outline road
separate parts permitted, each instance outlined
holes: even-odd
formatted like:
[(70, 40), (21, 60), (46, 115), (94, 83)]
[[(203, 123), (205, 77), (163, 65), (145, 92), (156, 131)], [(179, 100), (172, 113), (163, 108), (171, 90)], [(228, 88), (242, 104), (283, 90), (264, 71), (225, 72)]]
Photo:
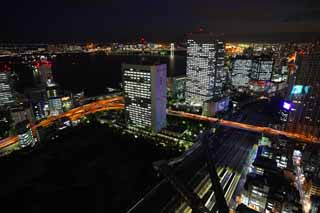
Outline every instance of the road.
[(237, 129), (249, 131), (254, 132), (258, 132), (273, 135), (280, 135), (297, 140), (299, 140), (310, 143), (318, 143), (320, 140), (320, 138), (313, 137), (309, 137), (301, 134), (298, 134), (290, 132), (277, 130), (269, 127), (259, 126), (243, 123), (227, 120), (209, 117), (190, 113), (185, 112), (181, 111), (169, 110), (167, 112), (169, 115), (182, 117), (191, 119), (195, 119), (201, 121), (213, 122), (218, 123), (222, 126), (235, 128)]
[[(298, 140), (311, 143), (319, 142), (319, 138), (304, 136), (306, 135), (297, 134), (289, 132), (277, 130), (272, 128), (233, 121), (220, 119), (194, 114), (189, 113), (181, 111), (167, 110), (168, 115), (176, 116), (204, 121), (213, 122), (218, 122), (221, 126), (230, 127), (247, 131), (264, 133), (274, 135), (281, 135)], [(34, 130), (40, 126), (44, 127), (48, 126), (58, 119), (65, 117), (67, 117), (72, 120), (76, 120), (83, 116), (101, 111), (109, 110), (113, 109), (118, 110), (124, 109), (123, 98), (122, 96), (117, 96), (119, 97), (109, 98), (104, 100), (100, 100), (78, 107), (73, 109), (58, 116), (53, 116), (46, 119), (42, 121), (38, 124), (32, 127)], [(7, 147), (18, 142), (18, 136), (11, 136), (13, 137), (6, 138), (0, 141), (0, 149)]]
[[(57, 120), (66, 117), (73, 121), (78, 119), (86, 115), (102, 111), (111, 110), (120, 110), (124, 108), (123, 99), (122, 95), (117, 97), (111, 98), (110, 98), (103, 100), (99, 100), (79, 107), (72, 109), (69, 111), (64, 113), (57, 116), (53, 116), (49, 117), (46, 119), (31, 127), (34, 133), (36, 129), (40, 127), (46, 127), (50, 125), (56, 121)], [(18, 136), (16, 135), (17, 136), (12, 136), (4, 139), (0, 141), (0, 149), (7, 147), (14, 144), (18, 142)]]
[[(261, 135), (260, 132), (251, 132), (240, 129), (232, 128), (228, 126), (222, 126), (220, 135), (212, 138), (211, 148), (217, 171), (227, 204), (231, 207), (235, 207), (235, 198), (242, 190), (243, 185), (241, 180), (246, 176), (247, 168), (253, 145), (257, 143)], [(215, 208), (215, 197), (203, 154), (201, 151), (192, 153), (192, 157), (184, 164), (178, 166), (174, 172), (178, 178), (197, 194), (203, 201), (206, 207), (211, 210)], [(158, 212), (191, 212), (191, 209), (177, 193), (167, 182), (163, 181), (161, 184), (162, 186), (157, 185), (157, 189), (153, 190), (153, 195), (148, 194), (138, 206), (135, 206), (135, 211), (131, 210), (131, 212), (147, 212), (152, 210)], [(271, 122), (271, 116), (262, 109), (268, 109), (268, 104), (264, 103), (259, 103), (245, 108), (238, 115), (231, 118), (234, 122), (240, 123), (246, 123), (252, 125), (259, 125), (264, 126)]]

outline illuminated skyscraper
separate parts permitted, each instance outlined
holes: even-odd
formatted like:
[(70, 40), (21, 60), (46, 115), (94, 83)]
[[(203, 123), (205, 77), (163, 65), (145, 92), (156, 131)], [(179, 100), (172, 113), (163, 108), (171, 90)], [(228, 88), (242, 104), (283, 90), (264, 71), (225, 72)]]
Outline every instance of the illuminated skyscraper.
[(53, 81), (49, 80), (47, 83), (47, 89), (46, 87), (47, 93), (48, 102), (49, 106), (50, 114), (51, 116), (55, 116), (60, 114), (63, 113), (63, 107), (61, 97), (58, 92), (58, 87)]
[(21, 147), (25, 147), (34, 145), (35, 142), (32, 133), (32, 131), (28, 122), (29, 121), (22, 121), (16, 125), (16, 128), (19, 140), (19, 143)]
[(219, 41), (206, 34), (193, 35), (189, 40), (188, 38), (187, 57), (187, 76), (188, 80), (186, 84), (186, 99), (193, 105), (202, 105), (206, 101), (214, 97), (218, 97), (223, 95), (223, 84), (225, 83), (226, 77), (224, 70), (224, 43), (221, 41)]
[(9, 105), (13, 103), (14, 103), (15, 99), (14, 97), (14, 93), (11, 76), (11, 69), (10, 69), (5, 65), (0, 65), (0, 106)]
[(288, 130), (293, 132), (300, 133), (310, 136), (320, 137), (320, 46), (316, 46), (311, 49), (309, 53), (302, 55), (297, 60), (301, 62), (297, 72), (295, 83), (291, 91), (290, 98), (292, 102), (292, 107), (289, 114), (288, 123)]
[(249, 87), (249, 75), (251, 71), (252, 65), (252, 59), (244, 58), (236, 58), (233, 63), (232, 68), (232, 85), (235, 87)]
[(128, 124), (152, 129), (153, 131), (157, 132), (166, 126), (166, 98), (167, 68), (165, 64), (157, 65), (152, 64), (150, 65), (144, 65), (122, 64), (123, 78), (123, 82), (125, 97), (125, 108)]

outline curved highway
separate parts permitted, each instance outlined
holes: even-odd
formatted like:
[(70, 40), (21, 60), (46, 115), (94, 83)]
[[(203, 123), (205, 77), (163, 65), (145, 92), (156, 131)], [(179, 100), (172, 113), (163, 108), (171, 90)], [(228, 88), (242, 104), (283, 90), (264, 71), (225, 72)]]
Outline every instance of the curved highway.
[[(79, 107), (72, 109), (69, 111), (64, 113), (57, 116), (48, 117), (47, 119), (43, 120), (37, 124), (31, 127), (34, 132), (38, 127), (46, 127), (50, 125), (57, 120), (66, 117), (73, 121), (78, 119), (86, 115), (94, 113), (101, 111), (112, 110), (120, 110), (124, 108), (123, 99), (124, 98), (121, 96), (117, 97), (103, 100), (99, 100)], [(16, 135), (17, 136), (12, 136), (4, 139), (0, 141), (0, 149), (1, 149), (14, 144), (18, 142), (18, 136)]]
[[(306, 142), (312, 143), (319, 142), (319, 138), (311, 137), (299, 134), (273, 129), (269, 127), (258, 126), (237, 122), (214, 118), (180, 111), (169, 110), (166, 112), (170, 115), (193, 119), (204, 121), (212, 122), (216, 122), (223, 126), (255, 132), (259, 132), (274, 135), (282, 135), (294, 139)], [(119, 97), (110, 98), (93, 102), (73, 109), (60, 115), (50, 117), (31, 127), (33, 131), (40, 127), (45, 127), (50, 125), (57, 120), (61, 118), (66, 117), (73, 121), (78, 119), (86, 115), (94, 113), (101, 111), (112, 110), (120, 110), (124, 109), (124, 97), (118, 96)], [(11, 136), (0, 141), (0, 149), (7, 147), (18, 142), (18, 136)]]

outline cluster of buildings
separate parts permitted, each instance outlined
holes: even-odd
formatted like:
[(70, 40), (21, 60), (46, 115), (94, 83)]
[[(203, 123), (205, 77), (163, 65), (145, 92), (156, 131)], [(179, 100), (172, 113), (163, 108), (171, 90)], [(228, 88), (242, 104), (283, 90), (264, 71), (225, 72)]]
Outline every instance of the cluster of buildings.
[[(7, 63), (0, 64), (0, 110), (4, 112), (5, 118), (1, 118), (1, 122), (9, 122), (9, 130), (17, 131), (19, 138), (19, 143), (20, 147), (26, 147), (35, 144), (35, 134), (32, 135), (31, 130), (31, 126), (43, 119), (52, 116), (56, 116), (73, 108), (76, 98), (70, 93), (63, 93), (57, 84), (54, 82), (52, 72), (52, 62), (46, 57), (42, 56), (38, 58), (34, 58), (30, 61), (28, 61), (27, 66), (32, 69), (33, 77), (33, 88), (24, 88), (24, 94), (20, 94), (16, 91), (15, 86), (16, 81), (13, 69), (14, 68)], [(11, 131), (5, 130), (0, 131), (7, 131), (8, 133)], [(0, 135), (9, 136), (4, 134)]]
[(278, 139), (272, 142), (267, 138), (263, 137), (259, 142), (254, 160), (249, 168), (244, 185), (241, 196), (241, 203), (258, 212), (302, 212), (302, 206), (300, 202), (300, 196), (299, 192), (295, 186), (295, 178), (293, 160), (294, 146), (287, 142)]
[(291, 80), (291, 84), (288, 93), (287, 98), (284, 103), (284, 107), (286, 105), (285, 113), (286, 129), (289, 131), (304, 134), (308, 136), (313, 137), (319, 138), (320, 136), (320, 64), (320, 44), (315, 44), (308, 49), (308, 51), (302, 54), (297, 54), (296, 64), (297, 69), (293, 76), (290, 80)]
[(124, 43), (107, 43), (103, 44), (93, 43), (87, 43), (69, 44), (65, 43), (59, 44), (0, 44), (0, 55), (4, 55), (11, 56), (18, 54), (53, 54), (76, 53), (97, 53), (95, 52), (104, 53), (135, 53), (148, 52), (158, 54), (167, 54), (172, 48), (173, 43), (162, 43), (148, 42), (142, 37), (138, 42)]

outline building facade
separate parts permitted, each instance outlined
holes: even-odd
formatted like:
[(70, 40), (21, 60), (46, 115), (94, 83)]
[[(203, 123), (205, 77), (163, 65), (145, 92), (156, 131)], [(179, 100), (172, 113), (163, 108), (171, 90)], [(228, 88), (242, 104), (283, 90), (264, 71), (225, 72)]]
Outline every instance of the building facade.
[(153, 131), (157, 132), (166, 126), (166, 103), (167, 99), (166, 95), (167, 87), (166, 89), (167, 77), (167, 68), (165, 64), (157, 65), (144, 65), (126, 64), (122, 64), (123, 80), (123, 84), (125, 96), (125, 108), (128, 124), (145, 128), (149, 128)]
[(232, 81), (232, 85), (237, 88), (242, 87), (249, 87), (249, 75), (251, 71), (252, 65), (252, 59), (242, 58), (236, 58), (233, 63), (232, 66), (232, 73), (231, 77)]
[(9, 71), (0, 70), (0, 106), (9, 105), (15, 102), (14, 93), (12, 82), (10, 78), (11, 72)]
[(60, 114), (63, 113), (63, 106), (61, 97), (58, 92), (58, 86), (53, 82), (49, 80), (47, 86), (46, 90), (47, 92), (48, 105), (49, 105), (50, 116), (55, 116)]
[(28, 121), (22, 121), (16, 125), (16, 128), (19, 140), (19, 143), (22, 148), (30, 146), (33, 146), (35, 142), (33, 137), (31, 128)]
[(187, 54), (187, 70), (186, 72), (188, 80), (186, 84), (186, 100), (192, 105), (198, 105), (202, 106), (203, 102), (207, 101), (213, 97), (222, 96), (223, 94), (223, 86), (226, 79), (226, 75), (224, 71), (224, 55), (225, 55), (223, 42), (215, 39), (210, 36), (205, 34), (206, 35), (199, 35), (193, 36), (188, 39)]
[(292, 101), (293, 106), (289, 113), (289, 115), (287, 127), (288, 131), (304, 134), (308, 136), (316, 137), (320, 137), (320, 49), (319, 45), (312, 48), (309, 52), (304, 55), (301, 55), (298, 61), (299, 61), (300, 65), (297, 71), (294, 86), (292, 87), (289, 99)]
[(252, 67), (250, 75), (250, 79), (256, 81), (271, 81), (273, 72), (274, 62), (272, 59), (264, 58), (256, 58), (258, 59), (254, 59), (252, 63)]
[(171, 80), (171, 95), (174, 100), (183, 101), (185, 100), (186, 82), (186, 76), (179, 76), (177, 77), (173, 77)]

